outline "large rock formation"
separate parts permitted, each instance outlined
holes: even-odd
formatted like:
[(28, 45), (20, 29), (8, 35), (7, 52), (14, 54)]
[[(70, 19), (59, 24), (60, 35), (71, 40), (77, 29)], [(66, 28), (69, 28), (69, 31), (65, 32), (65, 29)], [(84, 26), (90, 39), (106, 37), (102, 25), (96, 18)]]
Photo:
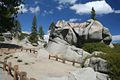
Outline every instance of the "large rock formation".
[(106, 44), (110, 44), (110, 43), (112, 39), (111, 35), (108, 29), (106, 28), (98, 21), (90, 19), (90, 20), (87, 21), (83, 23), (74, 23), (63, 21), (59, 21), (57, 22), (55, 30), (52, 30), (50, 34), (47, 50), (52, 54), (54, 55), (58, 55), (59, 57), (64, 58), (70, 60), (75, 60), (79, 62), (83, 60), (86, 57), (90, 56), (90, 54), (79, 48), (81, 47), (83, 43), (88, 42), (102, 42)]
[(82, 68), (77, 70), (73, 72), (68, 72), (70, 73), (66, 76), (60, 77), (51, 77), (53, 78), (48, 77), (48, 78), (44, 80), (110, 80), (108, 75), (97, 72), (95, 72), (92, 68), (88, 67), (89, 68)]
[(90, 19), (91, 20), (86, 21), (88, 22), (80, 23), (73, 23), (62, 21), (58, 21), (56, 25), (58, 28), (51, 36), (56, 36), (56, 35), (60, 37), (66, 41), (71, 44), (73, 44), (78, 47), (82, 46), (81, 45), (81, 43), (88, 42), (104, 42), (106, 44), (110, 44), (110, 43), (112, 39), (112, 37), (108, 29), (106, 28), (98, 21)]
[(107, 61), (101, 58), (94, 57), (90, 57), (92, 58), (87, 59), (84, 64), (85, 67), (91, 67), (96, 71), (104, 73), (108, 73), (107, 65)]

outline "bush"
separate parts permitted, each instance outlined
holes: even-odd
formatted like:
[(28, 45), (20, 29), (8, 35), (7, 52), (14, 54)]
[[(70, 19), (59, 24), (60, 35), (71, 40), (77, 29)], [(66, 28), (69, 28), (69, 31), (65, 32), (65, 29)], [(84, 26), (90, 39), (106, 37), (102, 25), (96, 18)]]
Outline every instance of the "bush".
[(91, 53), (95, 51), (97, 51), (108, 52), (110, 49), (111, 48), (103, 43), (85, 43), (82, 48), (83, 49), (88, 52)]
[(23, 33), (22, 32), (18, 38), (20, 40), (21, 40), (25, 39), (28, 35), (29, 34)]
[(18, 59), (17, 62), (22, 62), (22, 60)]
[(9, 55), (11, 53), (5, 53), (7, 52), (3, 53), (6, 55)]
[(38, 34), (31, 34), (28, 38), (28, 39), (31, 43), (32, 45), (33, 43), (36, 44), (34, 43), (38, 44), (38, 37), (36, 35)]
[(14, 57), (16, 59), (19, 57)]
[(107, 60), (108, 66), (107, 66), (109, 71), (109, 75), (111, 78), (111, 80), (120, 80), (120, 53), (112, 52), (114, 53), (109, 53), (104, 55), (103, 58)]
[(26, 62), (26, 63), (23, 64), (28, 65), (30, 64)]
[(47, 43), (46, 42), (43, 46), (45, 49), (47, 47)]
[(3, 36), (0, 36), (0, 41), (2, 42), (6, 41), (5, 40)]
[(112, 80), (120, 80), (120, 44), (114, 44), (115, 47), (113, 48), (111, 48), (104, 44), (100, 43), (88, 43), (84, 44), (83, 48), (86, 52), (87, 51), (91, 53), (95, 51), (101, 51), (107, 54), (101, 54), (100, 57), (106, 60), (107, 60), (107, 65), (109, 72), (108, 72), (111, 79)]

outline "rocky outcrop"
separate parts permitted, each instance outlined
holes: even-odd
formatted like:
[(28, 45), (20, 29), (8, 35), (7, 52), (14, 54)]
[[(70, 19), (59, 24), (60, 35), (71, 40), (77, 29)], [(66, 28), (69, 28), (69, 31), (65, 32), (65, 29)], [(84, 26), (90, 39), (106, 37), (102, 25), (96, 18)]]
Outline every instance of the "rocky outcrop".
[(106, 44), (110, 44), (110, 43), (112, 39), (112, 37), (108, 29), (102, 25), (99, 21), (96, 21), (91, 19), (86, 22), (82, 23), (74, 23), (62, 21), (58, 21), (56, 25), (57, 27), (57, 29), (51, 34), (51, 38), (53, 35), (54, 39), (55, 37), (59, 37), (69, 43), (74, 45), (78, 47), (80, 47), (82, 43), (87, 42), (104, 42)]
[(79, 48), (81, 47), (83, 43), (88, 42), (102, 42), (106, 44), (110, 44), (111, 40), (112, 40), (111, 35), (108, 29), (103, 26), (99, 21), (91, 20), (86, 21), (88, 22), (80, 23), (74, 23), (62, 21), (58, 21), (56, 25), (56, 29), (50, 33), (49, 42), (48, 40), (48, 45), (47, 49), (50, 54), (60, 56), (58, 57), (64, 58), (70, 60), (74, 60), (80, 62), (82, 62), (83, 59), (91, 55), (91, 54), (88, 53), (82, 49)]
[(108, 75), (97, 72), (95, 72), (92, 68), (88, 67), (89, 68), (84, 68), (78, 69), (75, 71), (74, 72), (70, 72), (67, 76), (59, 77), (48, 78), (44, 80), (110, 80)]
[(91, 55), (92, 54), (90, 54), (82, 49), (76, 47), (68, 44), (67, 42), (63, 40), (58, 37), (59, 38), (55, 38), (54, 41), (51, 41), (48, 43), (47, 52), (48, 50), (50, 54), (54, 56), (56, 56), (56, 55), (61, 58), (69, 60), (74, 60), (78, 62), (82, 63), (83, 59)]
[(108, 73), (107, 65), (107, 61), (101, 58), (94, 57), (90, 57), (92, 58), (87, 59), (84, 64), (85, 67), (90, 67), (94, 69), (96, 71), (104, 73)]

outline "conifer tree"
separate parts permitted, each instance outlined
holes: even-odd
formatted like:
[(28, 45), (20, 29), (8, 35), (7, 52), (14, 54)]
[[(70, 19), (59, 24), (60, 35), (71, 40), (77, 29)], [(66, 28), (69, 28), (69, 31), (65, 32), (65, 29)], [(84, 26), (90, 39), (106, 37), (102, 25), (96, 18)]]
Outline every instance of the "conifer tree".
[(32, 30), (30, 31), (32, 31), (30, 35), (29, 41), (32, 43), (37, 43), (38, 39), (37, 34), (37, 24), (36, 26), (37, 20), (35, 15), (33, 18), (32, 26)]
[(51, 31), (55, 29), (55, 25), (54, 22), (52, 22), (49, 27), (49, 31), (50, 29)]
[(45, 38), (44, 37), (44, 33), (43, 28), (41, 25), (39, 28), (39, 32), (38, 32), (41, 39)]
[(91, 19), (96, 20), (96, 10), (95, 12), (94, 7), (92, 7), (91, 15)]
[(21, 9), (17, 7), (21, 5), (20, 4), (24, 3), (23, 2), (23, 0), (0, 0), (0, 33), (10, 31), (14, 26), (15, 28), (15, 23), (18, 12), (18, 10)]
[(16, 19), (15, 25), (16, 26), (12, 28), (11, 32), (14, 36), (14, 37), (18, 38), (20, 35), (22, 31), (21, 30), (21, 25), (19, 21), (17, 20)]

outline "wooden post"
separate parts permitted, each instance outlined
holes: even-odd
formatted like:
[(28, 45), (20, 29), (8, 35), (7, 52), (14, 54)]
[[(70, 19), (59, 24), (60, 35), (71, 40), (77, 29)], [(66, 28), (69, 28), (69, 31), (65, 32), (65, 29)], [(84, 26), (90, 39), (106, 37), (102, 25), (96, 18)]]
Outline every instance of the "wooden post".
[(31, 54), (31, 50), (30, 48), (30, 52)]
[(58, 56), (56, 54), (56, 61), (58, 61)]
[(26, 51), (27, 53), (27, 48)]
[(8, 52), (10, 50), (8, 47)]
[(33, 50), (34, 55), (35, 54), (35, 50)]
[(21, 48), (21, 51), (23, 51), (23, 48)]
[(20, 72), (20, 80), (27, 80), (27, 73), (25, 72)]
[(72, 66), (75, 66), (75, 60), (73, 60), (73, 62)]
[(8, 74), (11, 75), (11, 69), (12, 63), (10, 61), (8, 64)]
[(18, 65), (14, 65), (14, 80), (18, 80), (18, 72), (17, 74), (18, 70)]
[(3, 67), (3, 71), (7, 70), (6, 69), (6, 63), (4, 61)]
[(63, 59), (63, 63), (65, 63), (65, 59)]
[(8, 60), (4, 59), (3, 67), (3, 71), (7, 70), (6, 69), (6, 68), (7, 64), (6, 66), (7, 61)]
[(49, 53), (49, 60), (51, 56)]

